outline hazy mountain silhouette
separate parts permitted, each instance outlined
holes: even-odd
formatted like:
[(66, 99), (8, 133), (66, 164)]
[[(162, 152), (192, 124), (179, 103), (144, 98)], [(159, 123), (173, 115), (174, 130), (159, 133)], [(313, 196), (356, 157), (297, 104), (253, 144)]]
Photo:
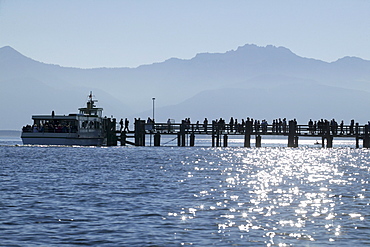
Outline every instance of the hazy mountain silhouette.
[(85, 104), (86, 97), (91, 89), (99, 100), (98, 105), (103, 107), (107, 116), (113, 115), (118, 118), (131, 117), (146, 118), (151, 115), (152, 97), (156, 97), (156, 121), (164, 121), (168, 118), (174, 118), (178, 121), (186, 117), (191, 117), (193, 121), (199, 120), (233, 116), (240, 119), (248, 116), (256, 118), (266, 118), (270, 123), (273, 118), (281, 117), (296, 118), (303, 123), (310, 118), (342, 118), (347, 122), (352, 118), (362, 122), (370, 120), (365, 113), (370, 101), (370, 61), (352, 57), (346, 57), (331, 63), (300, 57), (284, 47), (246, 45), (224, 53), (202, 53), (189, 60), (172, 58), (160, 63), (140, 66), (136, 68), (103, 68), (89, 69), (69, 68), (38, 62), (24, 56), (9, 46), (0, 48), (0, 110), (3, 116), (0, 121), (0, 129), (20, 129), (23, 124), (30, 123), (31, 114), (46, 114), (54, 110), (58, 113), (69, 114)]

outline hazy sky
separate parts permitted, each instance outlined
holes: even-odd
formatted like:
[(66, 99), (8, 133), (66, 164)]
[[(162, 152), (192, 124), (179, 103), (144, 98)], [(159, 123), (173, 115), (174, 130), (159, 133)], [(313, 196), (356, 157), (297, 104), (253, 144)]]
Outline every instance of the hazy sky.
[(287, 47), (300, 56), (320, 59), (329, 62), (345, 56), (357, 56), (370, 61), (370, 0), (312, 0), (308, 1), (290, 0), (251, 1), (247, 0), (130, 0), (103, 0), (99, 1), (89, 0), (0, 0), (0, 47), (9, 45), (25, 55), (39, 61), (65, 66), (86, 68), (99, 67), (135, 67), (139, 65), (163, 61), (172, 57), (187, 59), (194, 57), (197, 53), (208, 52), (225, 52), (246, 44), (255, 44), (261, 46), (271, 45)]

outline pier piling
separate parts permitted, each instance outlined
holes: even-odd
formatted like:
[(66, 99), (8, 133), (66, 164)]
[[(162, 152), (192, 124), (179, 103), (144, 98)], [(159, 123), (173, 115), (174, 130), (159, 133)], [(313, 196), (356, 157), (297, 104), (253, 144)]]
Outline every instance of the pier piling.
[(127, 136), (126, 131), (122, 131), (120, 137), (120, 142), (121, 146), (126, 146), (126, 142)]
[(137, 119), (134, 124), (135, 126), (135, 146), (145, 146), (145, 129), (146, 125), (144, 120)]
[(228, 135), (225, 134), (223, 137), (223, 147), (227, 147), (228, 145)]
[(261, 135), (257, 135), (256, 138), (256, 144), (255, 142), (256, 147), (261, 147)]
[(160, 140), (161, 136), (159, 132), (157, 132), (156, 134), (155, 132), (154, 139), (154, 146), (160, 146)]
[(194, 146), (195, 144), (195, 135), (196, 134), (192, 133), (190, 135), (190, 146)]
[(364, 129), (363, 145), (364, 148), (369, 148), (370, 146), (370, 142), (369, 129), (369, 125), (366, 125)]
[(295, 121), (291, 120), (292, 121), (289, 121), (288, 143), (288, 147), (298, 147), (298, 139), (296, 135), (296, 126), (297, 128)]

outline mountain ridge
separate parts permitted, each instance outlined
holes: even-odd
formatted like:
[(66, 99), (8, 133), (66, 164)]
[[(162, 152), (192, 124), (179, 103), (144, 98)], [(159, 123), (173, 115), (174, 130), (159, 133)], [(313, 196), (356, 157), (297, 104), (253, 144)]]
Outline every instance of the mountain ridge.
[[(370, 62), (370, 61), (359, 57), (353, 56), (347, 56), (343, 57), (331, 62), (326, 62), (318, 59), (299, 56), (286, 47), (280, 46), (267, 45), (265, 47), (252, 44), (245, 44), (245, 45), (237, 47), (237, 49), (230, 50), (225, 52), (216, 52), (218, 53), (206, 52), (198, 53), (193, 57), (189, 59), (185, 59), (173, 57), (165, 60), (161, 62), (155, 62), (150, 64), (146, 64), (140, 65), (136, 67), (126, 67), (122, 66), (110, 67), (104, 67), (83, 68), (68, 66), (63, 66), (56, 64), (51, 63), (47, 63), (33, 59), (24, 55), (20, 52), (10, 46), (6, 46), (0, 47), (0, 59), (8, 56), (14, 58), (16, 54), (20, 58), (25, 58), (32, 61), (45, 65), (49, 65), (56, 66), (61, 68), (74, 69), (88, 70), (101, 69), (135, 69), (140, 67), (144, 67), (161, 64), (170, 61), (174, 60), (179, 61), (192, 61), (204, 56), (209, 56), (226, 55), (241, 52), (245, 55), (245, 51), (249, 51), (247, 53), (254, 51), (254, 56), (257, 51), (265, 51), (262, 49), (266, 49), (268, 51), (285, 51), (281, 53), (292, 55), (295, 57), (311, 60), (318, 61), (329, 64), (338, 62), (338, 61), (350, 59), (363, 61)], [(268, 58), (271, 59), (270, 52)]]
[[(286, 97), (294, 98), (304, 90), (304, 95), (326, 97), (338, 105), (343, 104), (356, 108), (365, 108), (370, 103), (366, 98), (361, 96), (361, 100), (355, 99), (358, 92), (367, 95), (370, 91), (370, 61), (355, 57), (344, 57), (330, 63), (311, 58), (300, 57), (287, 48), (272, 46), (261, 47), (256, 45), (247, 44), (236, 49), (220, 53), (200, 53), (190, 59), (171, 58), (159, 63), (139, 66), (135, 68), (102, 68), (82, 69), (42, 63), (25, 56), (9, 46), (0, 48), (0, 82), (3, 89), (0, 93), (0, 109), (6, 120), (0, 120), (0, 129), (18, 129), (24, 124), (30, 121), (31, 114), (39, 113), (38, 109), (54, 108), (53, 103), (58, 104), (58, 111), (67, 113), (81, 106), (81, 98), (91, 90), (102, 95), (100, 99), (109, 116), (113, 115), (119, 118), (129, 116), (147, 118), (152, 106), (151, 98), (155, 97), (159, 121), (165, 121), (172, 116), (181, 116), (180, 111), (185, 111), (181, 106), (182, 102), (199, 101), (199, 92), (210, 92), (216, 95), (205, 94), (204, 102), (211, 102), (218, 98), (221, 90), (225, 92), (224, 98), (231, 102), (225, 109), (238, 109), (245, 104), (251, 104), (248, 100), (251, 96), (261, 99), (267, 96), (271, 98)], [(304, 109), (307, 115), (314, 115), (316, 109), (306, 109), (308, 98), (302, 97), (283, 111), (297, 112), (299, 108)], [(209, 111), (211, 116), (217, 116), (217, 110), (212, 105), (199, 103), (200, 107), (208, 105), (204, 112)], [(262, 102), (257, 102), (255, 108), (266, 112), (265, 119), (274, 114), (265, 109)], [(348, 99), (336, 99), (330, 96), (332, 91), (336, 91), (338, 96), (345, 95)], [(236, 95), (238, 91), (245, 93), (245, 97), (235, 97), (225, 94), (235, 92)], [(357, 112), (355, 117), (367, 121), (367, 115)], [(200, 110), (193, 105), (189, 110), (195, 113)], [(321, 107), (330, 115), (330, 108)], [(350, 90), (351, 94), (345, 94), (345, 90)], [(18, 95), (28, 95), (24, 99)], [(63, 103), (68, 96), (68, 104)], [(7, 102), (12, 102), (9, 109)], [(325, 90), (319, 93), (316, 89)], [(341, 111), (335, 110), (339, 116)], [(35, 86), (29, 86), (33, 81)], [(321, 102), (321, 98), (314, 99)], [(48, 104), (42, 102), (43, 98)], [(14, 116), (14, 112), (20, 113)]]

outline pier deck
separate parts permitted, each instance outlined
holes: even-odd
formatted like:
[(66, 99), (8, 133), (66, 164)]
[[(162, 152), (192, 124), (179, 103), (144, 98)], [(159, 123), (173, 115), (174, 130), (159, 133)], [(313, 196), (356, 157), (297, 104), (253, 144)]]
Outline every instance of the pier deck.
[[(256, 143), (256, 147), (261, 147), (262, 136), (287, 136), (287, 147), (298, 147), (299, 137), (312, 137), (317, 139), (321, 139), (321, 146), (329, 148), (333, 147), (333, 139), (338, 137), (343, 138), (351, 138), (356, 140), (356, 148), (360, 148), (360, 140), (363, 140), (363, 148), (370, 148), (370, 143), (369, 126), (356, 124), (336, 126), (332, 126), (328, 123), (320, 126), (304, 125), (299, 125), (293, 120), (283, 125), (274, 124), (256, 125), (251, 122), (246, 121), (244, 125), (236, 125), (223, 123), (221, 124), (215, 121), (210, 124), (194, 124), (183, 121), (180, 123), (147, 123), (143, 120), (136, 120), (134, 124), (134, 130), (130, 131), (125, 131), (117, 130), (115, 118), (108, 127), (107, 146), (116, 146), (119, 141), (122, 146), (128, 145), (141, 146), (145, 146), (145, 137), (154, 136), (154, 146), (161, 146), (161, 136), (173, 135), (177, 140), (177, 146), (194, 146), (196, 136), (203, 135), (211, 136), (212, 143), (212, 147), (228, 147), (228, 136), (244, 136), (244, 147), (251, 147), (251, 136), (255, 136)], [(187, 137), (191, 141), (186, 141)]]

